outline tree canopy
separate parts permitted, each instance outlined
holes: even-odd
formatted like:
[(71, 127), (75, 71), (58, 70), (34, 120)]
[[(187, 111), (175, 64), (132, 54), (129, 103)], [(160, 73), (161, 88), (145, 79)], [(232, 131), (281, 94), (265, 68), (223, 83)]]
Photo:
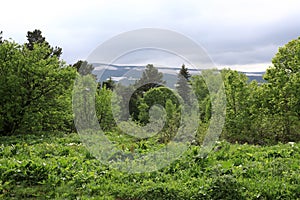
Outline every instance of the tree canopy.
[(134, 93), (132, 95), (129, 102), (129, 111), (135, 120), (139, 119), (138, 118), (139, 113), (137, 103), (139, 98), (143, 97), (144, 93), (150, 90), (150, 89), (160, 87), (164, 85), (166, 83), (163, 79), (163, 74), (156, 69), (153, 64), (148, 64), (142, 74), (141, 79), (137, 80), (133, 86)]
[(27, 130), (36, 130), (59, 129), (65, 127), (71, 128), (72, 121), (70, 92), (71, 93), (73, 79), (75, 78), (75, 70), (67, 66), (64, 61), (60, 60), (57, 56), (48, 56), (53, 53), (53, 49), (48, 44), (31, 41), (33, 46), (29, 47), (28, 44), (20, 45), (14, 42), (5, 40), (0, 46), (0, 130), (7, 134), (17, 132), (23, 132)]
[(190, 97), (191, 88), (190, 83), (190, 78), (191, 76), (188, 70), (185, 66), (184, 64), (183, 64), (178, 75), (178, 80), (176, 86), (176, 88), (179, 94), (183, 99), (187, 103)]

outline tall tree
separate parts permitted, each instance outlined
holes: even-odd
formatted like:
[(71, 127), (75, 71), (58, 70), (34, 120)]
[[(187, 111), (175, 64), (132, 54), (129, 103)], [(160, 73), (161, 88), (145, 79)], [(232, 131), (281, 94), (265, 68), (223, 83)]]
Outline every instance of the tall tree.
[(248, 79), (245, 75), (234, 70), (230, 70), (224, 69), (222, 72), (224, 83), (227, 101), (226, 118), (225, 129), (224, 131), (226, 139), (233, 142), (238, 141), (243, 142), (247, 141), (247, 132), (249, 129), (250, 121), (249, 116), (249, 103), (248, 99), (250, 92), (247, 83)]
[[(150, 114), (150, 108), (155, 110), (155, 105), (158, 105), (164, 108), (166, 112), (166, 120), (163, 128), (161, 132), (161, 136), (160, 141), (163, 142), (168, 142), (175, 134), (180, 124), (181, 113), (181, 109), (179, 100), (178, 96), (173, 93), (173, 91), (166, 87), (160, 87), (158, 88), (153, 88), (148, 91), (144, 93), (143, 97), (139, 99), (138, 103), (139, 113), (139, 122), (142, 124), (146, 124), (151, 121)], [(159, 111), (156, 109), (155, 118), (160, 119), (164, 116), (159, 116)], [(164, 113), (160, 113), (162, 115)]]
[(0, 47), (0, 96), (3, 98), (0, 98), (0, 130), (7, 134), (13, 133), (16, 131), (20, 132), (31, 131), (47, 130), (51, 129), (70, 128), (72, 124), (71, 103), (71, 95), (73, 79), (75, 78), (75, 70), (65, 65), (65, 63), (56, 57), (50, 57), (46, 56), (52, 51), (46, 45), (37, 45), (31, 50), (25, 45), (20, 45), (13, 42), (5, 41)]
[(26, 36), (28, 41), (28, 43), (26, 45), (29, 50), (33, 50), (34, 49), (34, 45), (37, 44), (42, 45), (42, 44), (46, 46), (50, 49), (51, 49), (51, 52), (48, 53), (47, 56), (57, 56), (59, 58), (61, 56), (62, 52), (62, 48), (58, 47), (52, 48), (46, 40), (45, 37), (42, 36), (42, 32), (39, 30), (35, 29), (34, 31), (28, 31)]
[(129, 111), (130, 113), (133, 117), (133, 119), (137, 120), (139, 114), (137, 102), (139, 98), (143, 97), (143, 94), (153, 88), (161, 87), (162, 85), (166, 83), (163, 79), (163, 74), (156, 68), (151, 64), (147, 64), (146, 68), (142, 74), (142, 76), (139, 80), (135, 82), (134, 87), (134, 92), (130, 99), (129, 104)]
[[(100, 126), (102, 130), (108, 130), (115, 126), (115, 121), (114, 117), (118, 117), (120, 113), (119, 114), (119, 109), (120, 109), (118, 105), (117, 99), (112, 97), (113, 93), (109, 88), (108, 90), (105, 86), (99, 90), (97, 90), (97, 92), (95, 96), (95, 103), (96, 113)], [(112, 115), (114, 112), (117, 116)]]
[(196, 75), (191, 78), (191, 83), (193, 91), (195, 94), (199, 105), (199, 109), (200, 119), (202, 122), (208, 122), (210, 118), (211, 114), (210, 105), (210, 96), (209, 91), (206, 85), (205, 80), (202, 75)]
[[(140, 120), (140, 122), (146, 124), (148, 121), (149, 120), (149, 113), (148, 113), (150, 108), (155, 105), (159, 105), (163, 107), (165, 107), (167, 100), (170, 100), (177, 108), (180, 106), (180, 102), (178, 100), (178, 96), (176, 96), (173, 92), (173, 91), (166, 87), (161, 87), (157, 88), (153, 88), (151, 89), (145, 93), (144, 94), (142, 98), (141, 97), (137, 103), (139, 108), (142, 104), (143, 108), (144, 106), (143, 111), (145, 113), (141, 113), (140, 109), (139, 111), (142, 116), (143, 116), (143, 120)], [(146, 108), (145, 105), (147, 105), (147, 109), (144, 108)], [(148, 117), (144, 117), (147, 116), (148, 116)]]
[(138, 89), (139, 92), (145, 92), (151, 89), (152, 88), (159, 87), (164, 84), (165, 84), (165, 81), (163, 79), (163, 74), (160, 72), (159, 72), (157, 68), (155, 68), (153, 64), (148, 64), (142, 74), (142, 76), (139, 80), (135, 82), (134, 86)]
[(190, 82), (190, 78), (191, 76), (188, 70), (185, 66), (184, 64), (183, 64), (178, 75), (178, 80), (176, 86), (177, 91), (184, 101), (184, 102), (188, 103), (189, 98), (191, 89)]
[(277, 139), (281, 138), (280, 140), (300, 140), (300, 135), (299, 131), (300, 127), (300, 96), (299, 98), (300, 90), (300, 36), (298, 39), (290, 41), (289, 43), (284, 46), (280, 48), (278, 52), (272, 60), (273, 65), (267, 70), (264, 79), (267, 80), (269, 101), (269, 105), (270, 111), (273, 115), (277, 115), (281, 120), (282, 124), (277, 128), (283, 130), (282, 135)]

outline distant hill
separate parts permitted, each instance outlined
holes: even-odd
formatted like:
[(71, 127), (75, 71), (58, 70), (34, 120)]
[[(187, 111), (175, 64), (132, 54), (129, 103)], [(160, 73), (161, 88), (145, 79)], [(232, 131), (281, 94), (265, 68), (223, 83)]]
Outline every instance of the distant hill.
[[(139, 65), (115, 65), (111, 64), (93, 63), (94, 68), (96, 69), (92, 72), (96, 75), (97, 75), (98, 81), (102, 82), (109, 79), (111, 77), (115, 82), (119, 82), (125, 85), (132, 84), (138, 79), (141, 77), (142, 73), (145, 68), (145, 66)], [(176, 67), (157, 67), (158, 70), (164, 74), (164, 80), (168, 82), (167, 86), (172, 88), (177, 81), (177, 74), (179, 73), (180, 69), (179, 67), (175, 68)], [(263, 78), (262, 78), (265, 72), (239, 72), (245, 74), (249, 79), (249, 81), (255, 80), (258, 82), (264, 82)], [(197, 73), (198, 75), (199, 71), (195, 69), (189, 69), (189, 71), (192, 75)]]
[(251, 81), (255, 80), (260, 83), (266, 82), (265, 81), (263, 78), (263, 74), (264, 76), (265, 72), (239, 72), (245, 74), (248, 78), (250, 83)]

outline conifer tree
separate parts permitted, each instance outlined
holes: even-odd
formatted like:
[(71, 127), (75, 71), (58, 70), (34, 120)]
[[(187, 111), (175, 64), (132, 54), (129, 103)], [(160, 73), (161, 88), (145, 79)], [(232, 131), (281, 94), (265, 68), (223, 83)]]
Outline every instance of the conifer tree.
[(190, 78), (191, 76), (188, 70), (185, 66), (184, 64), (183, 64), (178, 75), (178, 82), (177, 80), (176, 88), (179, 94), (186, 103), (188, 102), (189, 97), (191, 89), (190, 82)]

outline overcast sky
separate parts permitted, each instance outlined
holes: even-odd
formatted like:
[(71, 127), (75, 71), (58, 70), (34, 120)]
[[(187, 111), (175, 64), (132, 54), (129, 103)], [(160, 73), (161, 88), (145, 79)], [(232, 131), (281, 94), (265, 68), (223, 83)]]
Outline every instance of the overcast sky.
[(12, 0), (1, 2), (0, 25), (4, 39), (10, 38), (21, 43), (25, 42), (27, 30), (40, 29), (47, 40), (54, 46), (59, 46), (63, 48), (63, 59), (69, 63), (73, 63), (80, 59), (86, 59), (91, 52), (101, 43), (116, 35), (128, 31), (141, 28), (160, 28), (172, 30), (185, 35), (204, 47), (211, 58), (218, 67), (228, 67), (245, 71), (264, 71), (270, 64), (271, 59), (277, 51), (279, 47), (300, 36), (300, 0), (196, 0), (184, 0), (180, 1), (172, 0), (95, 0), (75, 1), (53, 0), (49, 1), (33, 0), (23, 1)]

